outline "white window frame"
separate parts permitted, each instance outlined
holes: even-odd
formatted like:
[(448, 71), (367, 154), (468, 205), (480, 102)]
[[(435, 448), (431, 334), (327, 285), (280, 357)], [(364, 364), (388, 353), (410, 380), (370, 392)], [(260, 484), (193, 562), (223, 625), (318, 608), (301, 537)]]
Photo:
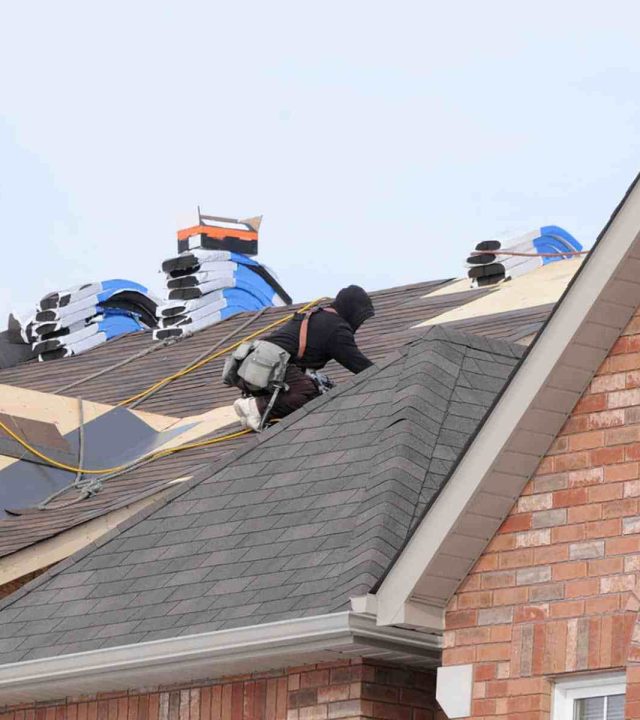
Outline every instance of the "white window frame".
[(590, 697), (598, 697), (611, 695), (626, 694), (626, 680), (624, 672), (582, 676), (578, 678), (566, 679), (560, 679), (555, 682), (553, 693), (553, 720), (573, 720), (574, 714), (574, 701), (580, 699)]

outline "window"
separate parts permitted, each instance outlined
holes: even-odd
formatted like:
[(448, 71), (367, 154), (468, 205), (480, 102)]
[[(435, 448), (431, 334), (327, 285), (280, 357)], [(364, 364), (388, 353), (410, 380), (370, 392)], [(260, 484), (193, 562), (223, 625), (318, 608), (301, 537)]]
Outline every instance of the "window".
[(570, 680), (559, 680), (556, 684), (554, 690), (553, 720), (624, 720), (625, 682), (625, 677), (623, 673), (587, 676)]

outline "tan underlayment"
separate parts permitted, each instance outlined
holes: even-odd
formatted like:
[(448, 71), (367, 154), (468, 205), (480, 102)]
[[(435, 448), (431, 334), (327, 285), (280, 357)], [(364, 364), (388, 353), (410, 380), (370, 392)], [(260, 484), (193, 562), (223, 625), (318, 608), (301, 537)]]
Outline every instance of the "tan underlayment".
[[(62, 560), (110, 530), (161, 496), (166, 491), (162, 489), (153, 495), (111, 512), (17, 552), (0, 560), (0, 585), (4, 584)], [(79, 426), (79, 407), (77, 398), (56, 395), (0, 384), (0, 412), (36, 420), (55, 423), (63, 436)], [(185, 418), (178, 418), (140, 411), (131, 411), (156, 431), (185, 429), (157, 449), (163, 449), (195, 441), (237, 421), (233, 408), (229, 406), (215, 409), (205, 413)], [(84, 422), (89, 422), (113, 409), (112, 405), (83, 401)], [(0, 470), (20, 460), (0, 455)], [(167, 480), (166, 488), (189, 479), (189, 475)]]
[[(493, 314), (538, 306), (556, 302), (582, 263), (582, 258), (553, 263), (504, 283), (499, 284), (493, 292), (480, 298), (416, 325), (418, 327), (440, 324)], [(469, 279), (463, 279), (424, 297), (431, 297), (469, 290)]]
[[(0, 412), (26, 418), (54, 423), (63, 436), (79, 426), (79, 406), (77, 398), (62, 396), (6, 385), (0, 385)], [(132, 412), (156, 431), (184, 428), (184, 432), (180, 433), (157, 449), (164, 449), (194, 441), (238, 420), (231, 406), (214, 409), (204, 414), (182, 418), (178, 418), (135, 410)], [(85, 424), (113, 409), (111, 405), (83, 400), (83, 414)], [(0, 455), (0, 471), (18, 460), (14, 458)]]

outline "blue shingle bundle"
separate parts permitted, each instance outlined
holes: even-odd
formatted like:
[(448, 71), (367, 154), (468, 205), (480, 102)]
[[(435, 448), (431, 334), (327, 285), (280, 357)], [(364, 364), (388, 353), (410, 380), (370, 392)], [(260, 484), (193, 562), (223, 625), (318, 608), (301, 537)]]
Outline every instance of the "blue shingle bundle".
[(42, 298), (38, 304), (34, 317), (22, 327), (21, 334), (24, 341), (31, 345), (32, 351), (41, 361), (79, 354), (121, 335), (155, 327), (157, 301), (150, 294), (146, 287), (129, 280), (113, 279), (100, 282), (90, 283), (51, 293)]
[(242, 311), (255, 311), (265, 307), (290, 304), (291, 299), (268, 269), (247, 255), (226, 250), (211, 250), (199, 247), (186, 251), (166, 260), (162, 266), (166, 279), (166, 292), (164, 301), (158, 307), (158, 327), (154, 332), (154, 338), (163, 339), (188, 335)]
[[(557, 226), (551, 225), (541, 227), (506, 243), (496, 240), (484, 241), (476, 245), (474, 253), (467, 258), (468, 277), (472, 280), (474, 286), (483, 286), (490, 285), (522, 275), (542, 266), (550, 263), (573, 258), (582, 251), (582, 245), (567, 231)], [(523, 253), (524, 255), (512, 255), (508, 253)]]

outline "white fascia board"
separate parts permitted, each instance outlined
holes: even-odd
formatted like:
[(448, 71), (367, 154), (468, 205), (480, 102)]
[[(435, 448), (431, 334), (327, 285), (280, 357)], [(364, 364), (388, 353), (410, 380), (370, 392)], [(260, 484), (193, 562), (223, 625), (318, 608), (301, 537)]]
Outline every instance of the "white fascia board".
[[(598, 304), (607, 290), (612, 288), (615, 274), (624, 272), (624, 261), (638, 243), (640, 228), (640, 185), (636, 184), (584, 264), (506, 390), (458, 464), (451, 477), (391, 568), (377, 592), (378, 624), (386, 625), (402, 622), (405, 603), (409, 602), (420, 580), (468, 505), (504, 452), (519, 453), (509, 446), (512, 436), (555, 370), (561, 366), (562, 355), (568, 351), (586, 320), (604, 317), (598, 313)], [(614, 302), (621, 311), (615, 315), (617, 326), (620, 331), (635, 310), (627, 304)], [(601, 353), (593, 353), (593, 359), (584, 382), (585, 388), (603, 358)], [(566, 416), (571, 412), (574, 403), (567, 400)]]
[(440, 650), (439, 638), (430, 635), (393, 628), (379, 628), (374, 617), (342, 612), (337, 613), (141, 643), (15, 663), (0, 666), (0, 704), (5, 705), (116, 690), (123, 690), (218, 677), (344, 657), (352, 655), (366, 655), (366, 648), (391, 650), (435, 663)]

